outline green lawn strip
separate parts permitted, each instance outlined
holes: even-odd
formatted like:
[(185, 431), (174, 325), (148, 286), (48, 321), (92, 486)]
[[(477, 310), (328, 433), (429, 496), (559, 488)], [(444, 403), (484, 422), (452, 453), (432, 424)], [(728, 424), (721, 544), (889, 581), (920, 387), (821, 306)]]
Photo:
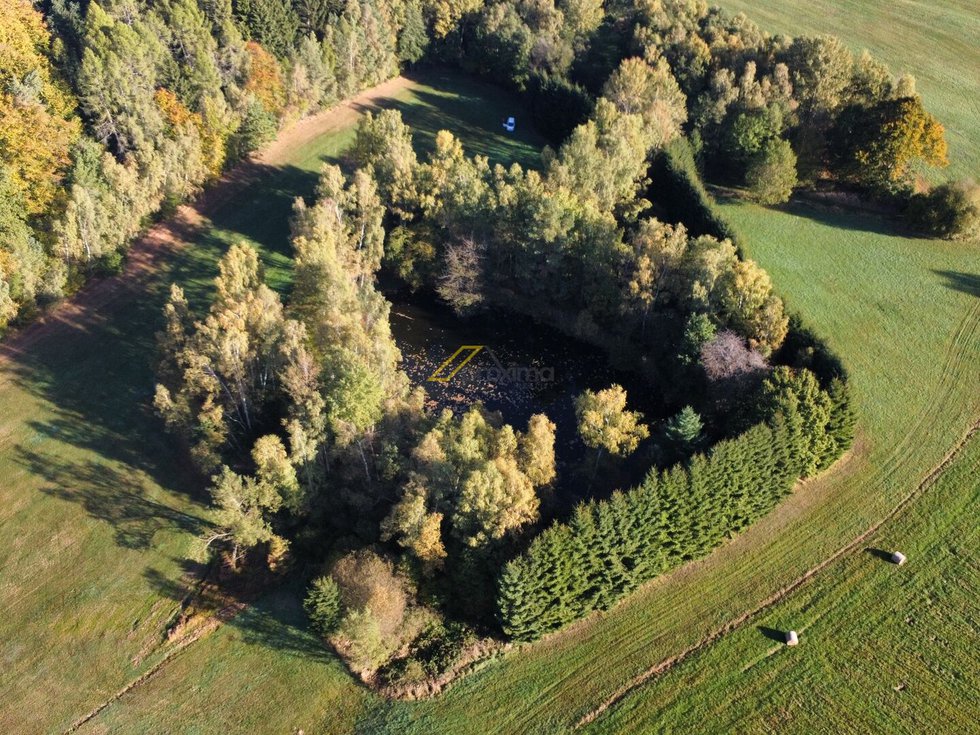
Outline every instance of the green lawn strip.
[[(736, 633), (635, 692), (584, 732), (640, 732), (696, 729), (703, 733), (752, 732), (969, 732), (975, 728), (980, 680), (973, 643), (979, 610), (975, 594), (980, 582), (980, 532), (975, 513), (980, 497), (980, 437), (975, 435), (963, 452), (925, 494), (858, 551), (834, 566), (826, 575)], [(799, 631), (801, 646), (791, 650), (775, 639), (787, 629)], [(910, 560), (901, 568), (883, 559), (881, 553), (900, 548)]]

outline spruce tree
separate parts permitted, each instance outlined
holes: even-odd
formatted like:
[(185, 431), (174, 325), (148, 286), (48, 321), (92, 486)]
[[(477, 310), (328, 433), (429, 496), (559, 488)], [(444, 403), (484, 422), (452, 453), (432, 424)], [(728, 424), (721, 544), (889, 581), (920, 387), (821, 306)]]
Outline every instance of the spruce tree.
[(280, 58), (285, 58), (293, 48), (300, 25), (300, 20), (290, 4), (285, 0), (234, 0), (233, 5), (235, 19), (244, 36), (259, 43)]
[(689, 404), (683, 408), (680, 412), (667, 421), (665, 428), (665, 436), (677, 451), (684, 453), (695, 447), (699, 441), (704, 424), (700, 416)]

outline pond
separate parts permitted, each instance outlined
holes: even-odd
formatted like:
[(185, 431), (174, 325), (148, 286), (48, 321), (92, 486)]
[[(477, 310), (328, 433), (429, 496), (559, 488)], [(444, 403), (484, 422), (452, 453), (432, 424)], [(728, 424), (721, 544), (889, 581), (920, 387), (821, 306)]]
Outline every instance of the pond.
[(458, 415), (480, 400), (489, 410), (499, 412), (505, 421), (523, 432), (532, 414), (545, 413), (556, 425), (556, 457), (559, 475), (555, 490), (557, 513), (585, 497), (605, 495), (617, 488), (627, 488), (639, 482), (651, 464), (643, 445), (629, 461), (609, 462), (593, 483), (590, 472), (581, 471), (585, 460), (593, 454), (578, 438), (573, 401), (584, 389), (601, 390), (617, 382), (627, 390), (629, 408), (642, 411), (653, 432), (664, 411), (659, 391), (633, 374), (611, 368), (605, 352), (538, 323), (526, 316), (504, 311), (463, 319), (435, 299), (398, 292), (386, 294), (392, 302), (391, 319), (392, 332), (403, 357), (402, 367), (413, 383), (426, 389), (429, 409), (449, 408)]

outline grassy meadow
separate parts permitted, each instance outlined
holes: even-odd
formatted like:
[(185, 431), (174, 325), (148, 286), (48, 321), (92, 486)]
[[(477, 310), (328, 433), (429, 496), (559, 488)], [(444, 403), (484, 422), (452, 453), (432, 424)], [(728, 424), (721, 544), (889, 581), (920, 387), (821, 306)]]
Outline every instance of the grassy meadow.
[[(549, 733), (567, 730), (633, 676), (704, 637), (798, 576), (876, 522), (921, 481), (980, 415), (980, 246), (912, 239), (880, 219), (796, 205), (778, 211), (731, 203), (724, 208), (789, 303), (825, 336), (850, 367), (861, 414), (859, 442), (829, 473), (805, 483), (772, 514), (706, 558), (650, 584), (611, 611), (487, 665), (433, 701), (384, 702), (360, 687), (306, 629), (296, 590), (281, 589), (168, 662), (158, 673), (105, 709), (80, 730), (86, 733), (360, 732), (365, 733)], [(0, 381), (0, 518), (8, 539), (0, 549), (0, 693), (0, 731), (60, 732), (166, 655), (160, 633), (176, 609), (189, 541), (205, 520), (201, 487), (150, 411), (152, 342), (167, 284), (176, 278), (202, 304), (223, 248), (242, 238), (260, 245), (273, 284), (284, 290), (290, 281), (286, 224), (293, 196), (311, 191), (320, 162), (337, 159), (354, 134), (346, 117), (317, 139), (289, 151), (281, 164), (215, 214), (208, 228), (151, 281), (147, 292), (117, 305), (89, 330), (35, 348)], [(768, 731), (784, 725), (794, 731), (939, 731), (976, 711), (976, 670), (963, 629), (976, 624), (976, 522), (978, 444), (976, 438), (937, 483), (867, 544), (907, 549), (911, 562), (899, 571), (864, 550), (848, 555), (774, 608), (632, 694), (592, 724), (597, 731), (709, 730)], [(955, 171), (980, 160), (980, 146), (969, 111), (977, 95), (958, 100), (958, 90), (976, 88), (958, 73), (973, 60), (967, 3), (898, 3), (919, 8), (919, 21), (897, 18), (889, 31), (892, 4), (819, 0), (812, 5), (727, 2), (774, 30), (837, 32), (856, 48), (866, 45), (901, 71), (913, 66), (926, 101), (949, 125)], [(393, 100), (426, 147), (441, 126), (458, 132), (470, 152), (533, 164), (540, 141), (519, 126), (517, 139), (496, 132), (516, 105), (496, 90), (449, 75), (411, 84)], [(790, 625), (802, 633), (802, 646), (787, 652), (769, 637)], [(911, 55), (898, 44), (936, 44), (953, 33), (952, 45)]]
[[(975, 732), (980, 676), (971, 639), (980, 609), (976, 595), (980, 582), (980, 527), (976, 522), (976, 509), (980, 503), (980, 442), (974, 441), (927, 492), (864, 547), (767, 614), (759, 617), (698, 657), (637, 692), (585, 731), (592, 733), (689, 731), (695, 727), (699, 733), (763, 732), (798, 733), (962, 733)], [(882, 558), (884, 550), (901, 548), (910, 560), (900, 568)], [(781, 633), (791, 627), (800, 633), (800, 646), (794, 649), (782, 645)]]

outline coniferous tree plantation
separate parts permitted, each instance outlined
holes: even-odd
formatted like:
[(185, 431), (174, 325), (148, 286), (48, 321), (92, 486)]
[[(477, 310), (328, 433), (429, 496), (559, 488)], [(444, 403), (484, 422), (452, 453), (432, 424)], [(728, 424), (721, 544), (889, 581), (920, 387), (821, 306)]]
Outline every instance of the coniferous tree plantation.
[[(219, 625), (271, 590), (296, 589), (316, 651), (297, 645), (291, 656), (338, 656), (346, 673), (391, 700), (430, 697), (498, 655), (522, 656), (535, 642), (616, 605), (647, 583), (726, 544), (848, 453), (859, 437), (858, 400), (835, 337), (810, 328), (806, 300), (783, 293), (716, 196), (779, 209), (795, 198), (856, 202), (928, 237), (968, 241), (980, 229), (980, 192), (971, 180), (942, 180), (950, 159), (944, 127), (917, 91), (915, 79), (829, 35), (772, 35), (751, 20), (695, 0), (0, 0), (0, 334), (16, 335), (100, 278), (126, 278), (127, 250), (149, 228), (238, 176), (303, 176), (257, 165), (262, 150), (312, 116), (344, 109), (347, 138), (338, 155), (322, 155), (306, 190), (277, 192), (292, 202), (276, 246), (286, 266), (245, 238), (223, 244), (207, 282), (169, 269), (152, 353), (153, 384), (131, 387), (165, 440), (173, 443), (208, 511), (183, 567), (194, 588), (180, 597), (173, 637), (205, 607)], [(407, 105), (362, 103), (357, 95), (402, 75), (441, 74), (447, 69), (521, 104), (518, 120), (486, 122), (495, 134), (525, 125), (548, 143), (521, 163), (480, 153), (480, 130), (414, 129)], [(562, 345), (568, 364), (600, 360), (603, 376), (529, 388), (524, 413), (500, 407), (497, 383), (540, 370), (550, 353), (533, 342), (543, 333)], [(528, 352), (527, 366), (504, 366), (491, 344), (460, 343), (473, 353), (460, 365), (407, 338), (433, 329), (419, 314), (469, 335), (490, 324)], [(474, 379), (485, 395), (450, 382), (480, 350), (496, 367)], [(268, 201), (240, 202), (273, 217)], [(432, 91), (427, 116), (441, 115)]]

